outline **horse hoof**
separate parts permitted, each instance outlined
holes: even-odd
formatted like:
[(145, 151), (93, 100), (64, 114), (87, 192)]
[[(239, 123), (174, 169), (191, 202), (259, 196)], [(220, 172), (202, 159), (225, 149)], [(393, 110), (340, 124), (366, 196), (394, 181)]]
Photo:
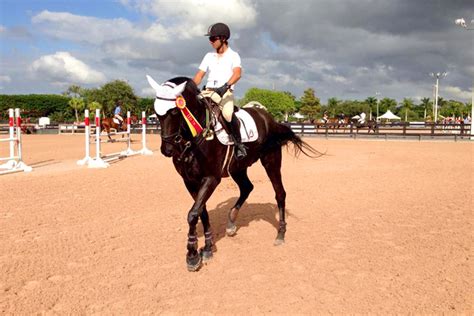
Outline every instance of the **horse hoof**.
[(235, 235), (237, 230), (237, 226), (234, 224), (229, 223), (226, 228), (226, 234), (230, 237), (234, 236)]
[(277, 238), (274, 242), (274, 246), (278, 246), (283, 244), (286, 242), (284, 241), (286, 240), (282, 239)]
[(187, 257), (186, 262), (187, 260), (187, 267), (188, 271), (193, 272), (195, 272), (199, 270), (201, 266), (202, 262), (202, 259), (200, 255), (198, 255), (196, 256), (191, 258)]
[(200, 255), (202, 258), (202, 262), (205, 263), (206, 263), (212, 259), (213, 255), (212, 250), (211, 251), (207, 250), (204, 250), (203, 247), (200, 251)]

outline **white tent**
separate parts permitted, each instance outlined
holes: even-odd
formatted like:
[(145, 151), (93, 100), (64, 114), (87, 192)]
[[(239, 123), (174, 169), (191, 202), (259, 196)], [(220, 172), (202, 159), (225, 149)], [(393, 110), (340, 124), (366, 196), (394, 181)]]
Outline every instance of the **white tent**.
[(401, 118), (398, 116), (397, 116), (394, 114), (389, 110), (387, 110), (387, 112), (382, 115), (376, 118), (379, 119), (383, 119), (392, 120), (390, 119), (396, 120), (396, 119), (400, 120)]
[(305, 117), (305, 116), (301, 114), (298, 112), (299, 113), (294, 113), (292, 116), (297, 119), (304, 119)]

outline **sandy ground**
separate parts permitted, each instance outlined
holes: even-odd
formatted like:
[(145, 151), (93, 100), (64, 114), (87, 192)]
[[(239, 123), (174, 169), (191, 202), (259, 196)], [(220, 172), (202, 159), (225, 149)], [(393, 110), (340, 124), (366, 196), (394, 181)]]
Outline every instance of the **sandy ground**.
[[(285, 245), (275, 247), (277, 209), (272, 188), (259, 162), (248, 171), (255, 188), (237, 221), (239, 228), (236, 237), (225, 237), (226, 213), (238, 196), (237, 186), (229, 179), (224, 179), (208, 203), (217, 249), (211, 262), (195, 273), (188, 272), (185, 263), (187, 225), (186, 216), (192, 202), (171, 162), (159, 153), (160, 136), (149, 135), (149, 147), (156, 152), (151, 156), (136, 156), (116, 162), (109, 169), (93, 170), (77, 166), (76, 161), (84, 156), (82, 135), (25, 135), (24, 140), (24, 161), (35, 168), (33, 172), (0, 176), (0, 314), (217, 314), (424, 313), (472, 313), (472, 233), (473, 143), (305, 139), (314, 147), (328, 154), (315, 160), (304, 157), (294, 158), (285, 151), (282, 173), (287, 193), (288, 227)], [(7, 145), (1, 142), (0, 156), (5, 156)], [(107, 150), (121, 145), (105, 144)], [(200, 246), (204, 242), (200, 227)]]

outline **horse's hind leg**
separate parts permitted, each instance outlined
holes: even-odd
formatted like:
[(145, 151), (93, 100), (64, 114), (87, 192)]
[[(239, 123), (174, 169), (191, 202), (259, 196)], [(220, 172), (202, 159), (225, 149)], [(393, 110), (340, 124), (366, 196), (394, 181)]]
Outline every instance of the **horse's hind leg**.
[(245, 169), (231, 174), (232, 178), (239, 185), (240, 195), (234, 206), (231, 209), (228, 214), (228, 221), (226, 229), (226, 232), (229, 237), (235, 235), (237, 228), (235, 224), (239, 210), (250, 194), (254, 187), (248, 177), (247, 173), (247, 169)]
[(274, 189), (278, 208), (279, 210), (279, 225), (277, 237), (273, 245), (279, 245), (284, 243), (285, 234), (286, 232), (285, 209), (285, 205), (286, 193), (282, 182), (281, 173), (281, 169), (282, 155), (281, 148), (277, 149), (261, 157), (261, 162), (267, 173), (270, 179)]

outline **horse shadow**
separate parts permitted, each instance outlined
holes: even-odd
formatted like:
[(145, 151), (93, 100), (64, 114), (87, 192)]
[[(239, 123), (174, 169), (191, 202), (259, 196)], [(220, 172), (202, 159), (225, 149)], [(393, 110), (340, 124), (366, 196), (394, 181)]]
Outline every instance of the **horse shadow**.
[[(240, 209), (239, 214), (235, 223), (237, 227), (236, 235), (227, 238), (238, 238), (238, 235), (241, 228), (245, 227), (249, 227), (250, 223), (262, 220), (267, 222), (275, 228), (275, 236), (279, 228), (278, 213), (278, 206), (274, 203), (246, 203)], [(217, 244), (221, 239), (226, 237), (226, 227), (228, 219), (228, 212), (234, 205), (237, 200), (237, 196), (220, 203), (213, 209), (208, 209), (208, 212), (213, 233), (213, 238), (214, 244)], [(197, 226), (197, 233), (199, 238), (204, 237), (202, 225)], [(286, 208), (286, 217), (291, 216), (291, 214)]]

